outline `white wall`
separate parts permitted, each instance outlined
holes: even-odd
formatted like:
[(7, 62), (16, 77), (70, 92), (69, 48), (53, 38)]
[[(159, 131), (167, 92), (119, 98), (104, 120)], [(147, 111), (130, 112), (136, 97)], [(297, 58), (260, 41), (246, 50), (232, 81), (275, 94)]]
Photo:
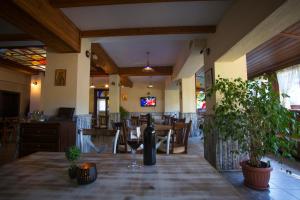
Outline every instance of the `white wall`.
[[(130, 112), (164, 112), (164, 102), (165, 98), (164, 97), (164, 83), (154, 84), (154, 88), (148, 89), (147, 86), (149, 84), (145, 83), (137, 82), (133, 82), (133, 87), (131, 88), (126, 88), (128, 87), (121, 88), (121, 106), (122, 106)], [(146, 92), (150, 92), (150, 96), (155, 96), (156, 98), (157, 103), (156, 107), (141, 107), (140, 104), (140, 97), (143, 97), (148, 96)], [(122, 95), (127, 95), (128, 98), (126, 102), (122, 100)]]
[(8, 69), (7, 69), (0, 67), (0, 90), (2, 90), (16, 92), (20, 93), (20, 115), (24, 115), (25, 111), (29, 104), (30, 88), (30, 75)]

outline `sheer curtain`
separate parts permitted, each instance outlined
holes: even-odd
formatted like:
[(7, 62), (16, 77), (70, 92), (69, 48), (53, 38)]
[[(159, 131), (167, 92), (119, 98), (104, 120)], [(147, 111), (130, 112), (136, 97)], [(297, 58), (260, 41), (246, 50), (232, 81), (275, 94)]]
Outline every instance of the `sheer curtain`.
[[(300, 105), (300, 65), (297, 65), (281, 70), (277, 72), (277, 76), (279, 87), (280, 96), (282, 105), (289, 109), (291, 108), (291, 105)], [(283, 97), (282, 94), (286, 94), (290, 97)]]

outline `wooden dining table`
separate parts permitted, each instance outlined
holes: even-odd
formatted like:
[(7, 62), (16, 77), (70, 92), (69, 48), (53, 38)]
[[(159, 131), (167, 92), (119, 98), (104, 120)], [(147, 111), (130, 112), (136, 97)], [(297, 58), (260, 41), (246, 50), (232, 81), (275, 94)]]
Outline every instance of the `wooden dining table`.
[[(76, 181), (69, 178), (67, 170), (69, 165), (63, 152), (38, 152), (22, 158), (0, 167), (0, 199), (11, 200), (35, 200), (33, 199), (52, 200), (96, 200), (103, 199), (112, 200), (116, 199), (127, 200), (165, 200), (183, 199), (187, 200), (200, 199), (218, 200), (222, 199), (231, 200), (235, 200), (242, 199), (232, 185), (223, 178), (203, 157), (196, 155), (157, 155), (157, 161), (155, 166), (144, 166), (138, 169), (131, 169), (127, 167), (131, 158), (129, 154), (121, 154), (113, 155), (108, 153), (100, 154), (91, 153), (83, 154), (79, 162), (92, 162), (96, 164), (98, 175), (96, 181), (88, 185), (78, 185)], [(137, 155), (138, 162), (142, 163), (142, 155)]]

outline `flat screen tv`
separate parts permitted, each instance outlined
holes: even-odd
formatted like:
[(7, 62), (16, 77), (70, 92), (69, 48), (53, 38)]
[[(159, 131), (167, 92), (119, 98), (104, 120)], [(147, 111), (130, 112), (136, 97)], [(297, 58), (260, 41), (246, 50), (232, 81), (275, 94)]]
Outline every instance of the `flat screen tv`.
[(141, 107), (155, 107), (156, 105), (156, 97), (150, 96), (146, 97), (141, 97), (140, 99), (140, 103)]
[(0, 91), (0, 117), (17, 117), (19, 116), (20, 100), (20, 93), (5, 91)]

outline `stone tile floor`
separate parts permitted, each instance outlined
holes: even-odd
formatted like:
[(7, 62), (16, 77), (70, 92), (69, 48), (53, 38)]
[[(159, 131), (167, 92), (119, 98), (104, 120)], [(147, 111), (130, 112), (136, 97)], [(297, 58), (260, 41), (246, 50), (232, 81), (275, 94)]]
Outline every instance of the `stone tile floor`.
[[(241, 171), (221, 172), (221, 173), (238, 191), (246, 200), (300, 200), (300, 175), (299, 168), (293, 168), (298, 165), (296, 163), (288, 162), (284, 162), (284, 164), (281, 164), (270, 157), (268, 157), (263, 160), (270, 160), (273, 168), (271, 175), (270, 184), (270, 189), (263, 191), (259, 191), (251, 189), (243, 185), (243, 176)], [(286, 170), (291, 170), (292, 174), (287, 173)]]

